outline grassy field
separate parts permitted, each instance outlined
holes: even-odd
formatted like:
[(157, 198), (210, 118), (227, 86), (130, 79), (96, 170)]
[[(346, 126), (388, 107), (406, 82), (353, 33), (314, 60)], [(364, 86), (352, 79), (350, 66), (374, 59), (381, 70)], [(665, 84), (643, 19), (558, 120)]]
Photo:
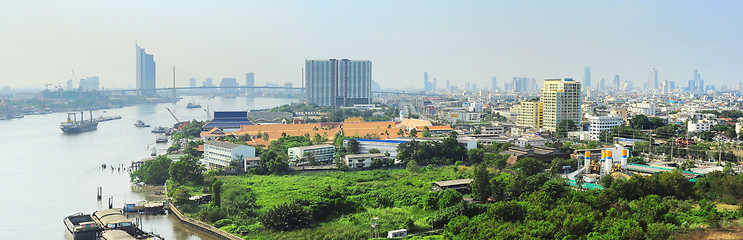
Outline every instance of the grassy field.
[[(255, 197), (257, 207), (253, 210), (259, 216), (273, 206), (299, 200), (313, 198), (329, 186), (334, 190), (342, 192), (348, 199), (359, 203), (362, 209), (354, 213), (331, 217), (308, 228), (282, 232), (276, 232), (264, 228), (256, 216), (240, 223), (250, 232), (244, 238), (257, 239), (356, 239), (369, 237), (369, 225), (372, 217), (379, 217), (380, 236), (385, 237), (386, 232), (392, 230), (414, 226), (411, 232), (422, 232), (432, 229), (425, 219), (435, 214), (437, 210), (423, 210), (416, 206), (418, 197), (424, 195), (429, 191), (432, 182), (472, 177), (472, 170), (465, 167), (446, 166), (448, 167), (426, 167), (417, 172), (412, 172), (404, 169), (339, 172), (302, 173), (276, 176), (254, 175), (230, 176), (217, 176), (224, 183), (222, 190), (223, 198), (241, 191), (252, 191)], [(190, 188), (192, 195), (201, 194), (203, 187), (195, 186)], [(205, 206), (191, 207), (191, 216), (197, 219), (196, 212)]]

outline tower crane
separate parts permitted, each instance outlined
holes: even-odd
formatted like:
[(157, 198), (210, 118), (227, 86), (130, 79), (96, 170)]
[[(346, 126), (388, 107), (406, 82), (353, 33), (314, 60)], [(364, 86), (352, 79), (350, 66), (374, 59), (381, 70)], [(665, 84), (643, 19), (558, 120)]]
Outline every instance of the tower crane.
[(172, 109), (170, 109), (167, 107), (165, 107), (170, 114), (176, 121), (178, 123), (182, 122), (180, 121), (179, 120), (171, 110)]

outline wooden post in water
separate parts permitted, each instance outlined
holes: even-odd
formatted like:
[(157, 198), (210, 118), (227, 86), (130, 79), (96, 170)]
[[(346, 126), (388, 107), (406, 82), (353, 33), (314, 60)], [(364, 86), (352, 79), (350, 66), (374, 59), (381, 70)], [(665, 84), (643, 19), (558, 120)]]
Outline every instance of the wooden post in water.
[(112, 209), (113, 207), (113, 196), (110, 196), (109, 199), (109, 209)]
[(102, 187), (98, 186), (100, 187), (97, 187), (97, 200), (99, 200), (99, 202), (102, 198)]

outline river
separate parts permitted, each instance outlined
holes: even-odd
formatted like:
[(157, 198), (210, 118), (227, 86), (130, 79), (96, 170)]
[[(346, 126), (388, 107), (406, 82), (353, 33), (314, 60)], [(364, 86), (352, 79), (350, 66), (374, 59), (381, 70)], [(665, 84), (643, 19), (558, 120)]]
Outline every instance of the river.
[[(115, 207), (122, 207), (125, 202), (134, 202), (145, 199), (145, 194), (133, 188), (127, 172), (101, 168), (101, 164), (112, 166), (123, 164), (127, 166), (133, 161), (149, 157), (153, 146), (162, 154), (171, 143), (155, 144), (155, 134), (150, 133), (150, 128), (137, 128), (132, 125), (139, 119), (153, 126), (171, 126), (176, 122), (166, 109), (170, 108), (179, 120), (204, 120), (208, 117), (203, 109), (186, 109), (186, 103), (193, 101), (213, 111), (230, 111), (268, 108), (290, 103), (293, 99), (279, 98), (214, 98), (208, 99), (186, 97), (178, 103), (144, 104), (123, 108), (93, 111), (93, 116), (122, 116), (122, 119), (98, 123), (98, 130), (79, 134), (63, 134), (58, 125), (67, 118), (66, 113), (27, 116), (23, 118), (0, 121), (0, 182), (3, 193), (0, 200), (0, 239), (65, 239), (63, 217), (79, 212), (88, 213), (107, 207), (108, 196), (113, 197)], [(144, 230), (155, 232), (169, 240), (176, 239), (213, 239), (193, 229), (180, 225), (175, 217), (168, 215), (142, 216)], [(103, 190), (103, 201), (96, 200), (96, 189), (99, 185)]]

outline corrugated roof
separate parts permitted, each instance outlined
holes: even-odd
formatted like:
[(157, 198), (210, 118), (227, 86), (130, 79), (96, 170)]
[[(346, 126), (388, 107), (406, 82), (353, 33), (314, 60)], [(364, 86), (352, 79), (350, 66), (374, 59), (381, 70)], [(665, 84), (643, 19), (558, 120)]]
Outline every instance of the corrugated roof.
[(254, 123), (247, 119), (247, 111), (224, 111), (218, 112), (214, 111), (214, 118), (201, 129), (211, 129), (215, 127), (222, 129), (233, 129), (240, 128), (244, 125), (253, 125)]
[[(429, 131), (440, 131), (453, 130), (450, 126), (446, 125), (442, 126), (428, 126)], [(416, 130), (418, 131), (422, 131), (424, 130), (426, 126), (416, 126)]]
[(132, 220), (128, 218), (117, 209), (103, 209), (105, 210), (95, 211), (94, 216), (104, 225), (109, 225), (107, 224), (126, 222), (131, 222)]
[(385, 157), (386, 155), (382, 153), (369, 153), (367, 154), (352, 154), (346, 155), (346, 158), (352, 159), (353, 158), (367, 158), (372, 157), (370, 158), (377, 157)]
[(209, 145), (223, 148), (232, 149), (242, 146), (247, 146), (245, 145), (241, 145), (228, 142), (213, 140), (208, 142), (204, 145)]
[(121, 230), (107, 230), (102, 233), (102, 235), (103, 239), (108, 240), (137, 240), (126, 232)]
[(414, 127), (421, 126), (432, 126), (431, 122), (426, 120), (414, 119), (403, 119), (403, 121), (397, 126), (399, 127), (416, 128)]
[(466, 179), (462, 179), (443, 181), (436, 182), (432, 183), (442, 187), (449, 186), (460, 185), (465, 184), (469, 184), (474, 180), (470, 178)]

